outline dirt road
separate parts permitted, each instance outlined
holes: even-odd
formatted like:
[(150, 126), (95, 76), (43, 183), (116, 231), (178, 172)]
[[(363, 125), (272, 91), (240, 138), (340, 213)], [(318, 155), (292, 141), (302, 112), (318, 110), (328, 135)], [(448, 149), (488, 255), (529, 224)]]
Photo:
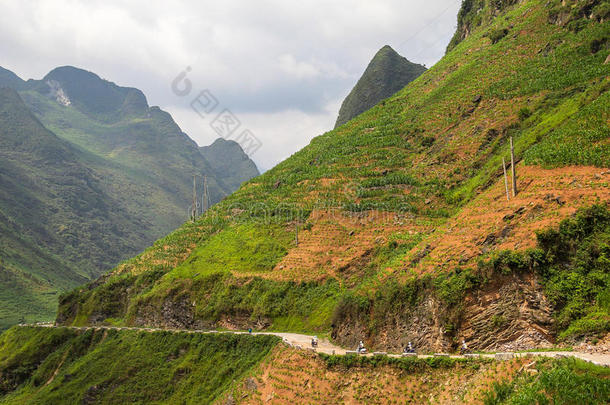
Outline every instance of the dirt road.
[[(542, 351), (540, 352), (519, 352), (472, 354), (464, 356), (460, 355), (439, 354), (427, 355), (417, 355), (418, 358), (425, 358), (437, 356), (447, 356), (453, 358), (479, 357), (490, 358), (500, 360), (507, 360), (511, 358), (525, 356), (560, 357), (574, 357), (599, 365), (610, 367), (610, 355), (567, 351)], [(311, 343), (313, 336), (293, 333), (275, 332), (252, 332), (251, 335), (271, 335), (279, 337), (287, 344), (297, 349), (310, 350), (320, 353), (342, 355), (355, 352), (335, 345), (326, 339), (319, 339), (317, 348), (312, 348)], [(163, 331), (177, 333), (191, 333), (208, 334), (217, 333), (250, 334), (249, 332), (235, 331), (198, 330), (182, 329), (166, 329), (134, 327), (96, 326), (77, 327), (73, 326), (57, 326), (50, 324), (36, 324), (34, 325), (18, 325), (24, 327), (68, 328), (78, 330), (128, 330), (149, 332), (151, 333)], [(386, 353), (379, 354), (385, 354), (391, 357), (400, 357), (400, 354)], [(376, 353), (368, 353), (370, 357)]]

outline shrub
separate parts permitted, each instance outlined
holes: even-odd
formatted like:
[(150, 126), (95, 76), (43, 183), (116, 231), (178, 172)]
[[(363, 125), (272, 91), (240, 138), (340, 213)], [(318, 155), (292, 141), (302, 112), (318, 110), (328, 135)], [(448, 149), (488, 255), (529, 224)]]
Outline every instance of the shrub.
[(0, 337), (0, 376), (0, 395), (8, 393), (12, 401), (19, 403), (82, 403), (84, 398), (96, 403), (214, 403), (235, 380), (239, 380), (266, 356), (281, 340), (269, 335), (199, 334), (164, 332), (118, 331), (80, 331), (65, 329), (35, 328), (13, 328)]
[(422, 147), (429, 147), (433, 145), (435, 141), (435, 138), (431, 136), (427, 136), (422, 139), (421, 144)]
[(506, 36), (509, 32), (510, 31), (506, 28), (498, 28), (500, 29), (495, 29), (491, 31), (488, 35), (489, 39), (491, 40), (492, 44), (496, 44), (497, 43)]
[(521, 109), (520, 109), (518, 113), (519, 120), (523, 121), (530, 117), (532, 115), (532, 111), (528, 108), (526, 107)]
[(508, 399), (514, 390), (514, 386), (509, 382), (505, 381), (501, 382), (493, 381), (492, 389), (483, 393), (483, 401), (484, 405), (492, 405), (501, 404)]

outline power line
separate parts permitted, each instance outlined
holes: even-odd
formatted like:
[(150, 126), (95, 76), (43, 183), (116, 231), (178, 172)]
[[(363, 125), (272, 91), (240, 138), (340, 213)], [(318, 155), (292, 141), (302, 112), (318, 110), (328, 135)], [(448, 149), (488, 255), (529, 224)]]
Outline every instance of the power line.
[(454, 32), (453, 30), (446, 33), (441, 36), (431, 44), (425, 47), (415, 55), (411, 56), (411, 58), (415, 59), (422, 54), (435, 46), (442, 41), (446, 39), (447, 36), (453, 34)]
[[(433, 18), (433, 19), (428, 21), (428, 22), (412, 35), (398, 45), (398, 48), (401, 48), (402, 46), (416, 37), (433, 23), (437, 21), (442, 16), (450, 9), (454, 6), (456, 2), (450, 2), (452, 3), (440, 13)], [(459, 0), (457, 3), (461, 4), (462, 0)]]

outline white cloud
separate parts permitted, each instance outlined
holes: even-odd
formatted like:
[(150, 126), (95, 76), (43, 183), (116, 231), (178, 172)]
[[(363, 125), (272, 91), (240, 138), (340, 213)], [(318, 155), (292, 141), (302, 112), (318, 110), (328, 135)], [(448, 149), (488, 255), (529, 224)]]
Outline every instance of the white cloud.
[[(307, 113), (297, 110), (289, 110), (272, 113), (241, 113), (235, 114), (241, 123), (240, 127), (230, 139), (234, 138), (241, 130), (249, 129), (263, 145), (250, 156), (256, 163), (261, 171), (266, 171), (308, 144), (312, 138), (325, 132), (334, 126), (336, 115), (340, 103), (338, 99), (336, 102), (328, 104), (325, 110), (318, 113)], [(181, 108), (170, 107), (168, 110), (180, 124), (184, 131), (200, 145), (211, 144), (218, 136), (209, 124), (219, 112), (221, 108), (216, 109), (212, 114), (202, 117), (196, 113), (189, 107)]]
[(312, 137), (332, 128), (341, 98), (345, 97), (374, 54), (382, 45), (389, 44), (410, 60), (430, 66), (441, 57), (455, 25), (460, 0), (431, 0), (424, 2), (413, 0), (311, 0), (307, 1), (265, 0), (226, 0), (219, 2), (184, 0), (170, 2), (159, 0), (93, 0), (85, 2), (73, 0), (5, 0), (0, 3), (0, 65), (13, 71), (24, 78), (40, 78), (55, 66), (72, 65), (90, 70), (118, 84), (143, 89), (150, 102), (171, 112), (181, 127), (200, 143), (213, 142), (213, 136), (200, 129), (199, 117), (188, 108), (189, 99), (172, 95), (170, 84), (174, 77), (187, 66), (193, 67), (189, 77), (196, 90), (210, 89), (223, 105), (235, 112), (263, 140), (264, 146), (254, 157), (258, 164), (267, 168), (306, 144)]
[(288, 74), (288, 75), (297, 79), (310, 78), (316, 77), (321, 74), (321, 71), (311, 63), (303, 62), (298, 62), (293, 55), (289, 54), (283, 54), (278, 57), (279, 67), (282, 71)]

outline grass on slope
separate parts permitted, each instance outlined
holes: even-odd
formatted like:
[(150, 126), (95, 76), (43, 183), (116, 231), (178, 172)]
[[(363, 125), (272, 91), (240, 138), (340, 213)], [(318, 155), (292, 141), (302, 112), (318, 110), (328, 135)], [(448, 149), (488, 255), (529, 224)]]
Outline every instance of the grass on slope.
[(112, 404), (135, 403), (179, 403), (192, 404), (211, 403), (245, 373), (266, 356), (279, 339), (272, 336), (225, 335), (221, 334), (208, 335), (164, 332), (151, 333), (131, 331), (77, 331), (65, 329), (31, 328), (20, 328), (14, 327), (0, 336), (0, 403), (14, 404), (38, 403), (70, 404), (91, 402)]
[(485, 405), (512, 404), (516, 405), (545, 404), (565, 405), (570, 404), (606, 404), (610, 395), (610, 371), (607, 367), (599, 366), (574, 358), (556, 360), (546, 359), (537, 361), (535, 374), (522, 373), (512, 380), (507, 380), (493, 383), (492, 388), (483, 393), (483, 401)]
[(610, 135), (610, 127), (608, 123), (610, 119), (610, 93), (607, 85), (605, 92), (591, 103), (579, 111), (563, 126), (525, 152), (525, 164), (539, 165), (548, 168), (569, 165), (586, 165), (602, 167), (610, 167), (610, 143), (606, 142)]
[(186, 261), (172, 271), (167, 277), (169, 283), (174, 278), (195, 278), (199, 275), (205, 275), (220, 271), (228, 271), (240, 273), (258, 273), (271, 270), (275, 265), (286, 253), (294, 237), (287, 229), (278, 225), (263, 225), (251, 223), (228, 227), (197, 246)]
[(37, 322), (53, 320), (56, 314), (57, 306), (57, 299), (60, 293), (67, 291), (87, 281), (85, 277), (77, 273), (58, 257), (46, 251), (28, 237), (16, 229), (13, 224), (5, 220), (0, 211), (0, 331), (20, 322)]

